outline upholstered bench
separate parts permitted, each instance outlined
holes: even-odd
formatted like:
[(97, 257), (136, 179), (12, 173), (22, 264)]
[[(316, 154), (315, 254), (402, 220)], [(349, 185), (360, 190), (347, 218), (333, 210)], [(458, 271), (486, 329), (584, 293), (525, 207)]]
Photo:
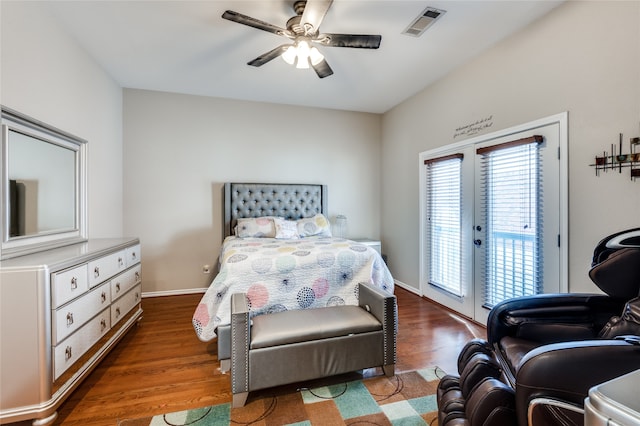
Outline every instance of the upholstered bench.
[(346, 305), (289, 311), (262, 315), (249, 318), (248, 300), (245, 293), (233, 294), (231, 304), (231, 384), (233, 396), (233, 407), (243, 406), (250, 391), (341, 374), (372, 367), (382, 367), (386, 376), (393, 376), (396, 357), (396, 297), (370, 284), (359, 283), (359, 306)]

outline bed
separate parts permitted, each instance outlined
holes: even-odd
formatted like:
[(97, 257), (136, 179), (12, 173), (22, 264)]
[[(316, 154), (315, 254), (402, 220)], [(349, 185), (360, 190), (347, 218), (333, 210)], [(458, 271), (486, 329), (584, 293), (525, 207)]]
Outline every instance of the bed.
[(394, 280), (379, 253), (367, 245), (350, 240), (331, 236), (327, 205), (327, 187), (323, 185), (294, 184), (227, 183), (224, 187), (224, 239), (219, 259), (219, 271), (199, 303), (193, 316), (193, 325), (199, 339), (205, 342), (218, 338), (218, 357), (221, 361), (229, 358), (229, 327), (231, 316), (230, 300), (233, 293), (247, 293), (250, 303), (250, 316), (286, 310), (312, 308), (345, 304), (358, 305), (358, 282), (368, 282), (393, 294)]

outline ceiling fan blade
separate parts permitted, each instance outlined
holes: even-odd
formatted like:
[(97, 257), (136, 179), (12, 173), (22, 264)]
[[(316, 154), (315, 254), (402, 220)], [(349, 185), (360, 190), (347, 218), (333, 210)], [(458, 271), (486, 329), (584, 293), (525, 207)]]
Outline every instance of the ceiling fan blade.
[(228, 20), (255, 28), (278, 35), (292, 37), (293, 35), (290, 31), (285, 29), (268, 23), (251, 17), (231, 10), (228, 10), (223, 13), (222, 18)]
[(329, 76), (333, 74), (333, 70), (331, 68), (328, 64), (326, 60), (323, 59), (322, 61), (315, 65), (311, 64), (317, 74), (319, 78), (324, 78)]
[(248, 65), (259, 67), (283, 54), (290, 45), (291, 47), (290, 43), (285, 45), (282, 45), (264, 54), (259, 56), (248, 63)]
[(381, 35), (367, 35), (345, 34), (322, 34), (313, 41), (326, 46), (375, 49), (379, 48), (381, 41)]
[(334, 0), (307, 0), (301, 19), (301, 25), (305, 26), (305, 24), (311, 25), (312, 29), (309, 33), (309, 35), (316, 34), (325, 16), (333, 1)]

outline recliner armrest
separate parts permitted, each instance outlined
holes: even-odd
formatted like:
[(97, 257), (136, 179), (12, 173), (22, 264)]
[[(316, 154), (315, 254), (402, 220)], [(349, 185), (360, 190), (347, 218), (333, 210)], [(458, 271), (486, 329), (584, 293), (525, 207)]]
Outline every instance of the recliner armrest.
[(640, 368), (640, 345), (629, 343), (623, 340), (588, 340), (553, 344), (541, 346), (527, 353), (521, 361), (516, 373), (516, 403), (520, 424), (526, 424), (526, 414), (530, 401), (536, 398), (547, 398), (564, 401), (581, 406), (591, 387)]
[(547, 294), (510, 299), (497, 304), (490, 312), (487, 322), (487, 340), (491, 345), (495, 345), (505, 336), (516, 337), (537, 342), (544, 344), (579, 339), (593, 339), (611, 316), (619, 314), (624, 305), (624, 300), (612, 298), (606, 295), (590, 294), (573, 294)]
[(365, 309), (377, 318), (383, 326), (384, 338), (384, 365), (394, 365), (396, 362), (396, 345), (397, 323), (397, 315), (396, 296), (385, 291), (369, 283), (359, 283), (359, 306)]

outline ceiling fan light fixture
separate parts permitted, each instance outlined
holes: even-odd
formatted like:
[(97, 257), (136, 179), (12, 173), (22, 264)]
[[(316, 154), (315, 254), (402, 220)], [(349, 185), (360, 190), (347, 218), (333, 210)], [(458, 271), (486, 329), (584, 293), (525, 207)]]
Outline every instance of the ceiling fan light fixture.
[(297, 40), (294, 45), (287, 47), (281, 56), (285, 62), (291, 65), (295, 64), (297, 69), (308, 69), (311, 65), (315, 66), (324, 60), (324, 57), (316, 47), (311, 47), (307, 40)]
[(310, 50), (309, 54), (309, 58), (310, 60), (312, 65), (316, 65), (323, 61), (324, 57), (316, 47), (312, 47)]
[(295, 46), (291, 44), (285, 51), (281, 56), (285, 62), (289, 64), (289, 65), (293, 65), (297, 56), (297, 50)]
[(309, 43), (305, 40), (301, 40), (296, 43), (297, 47), (297, 61), (296, 68), (301, 69), (309, 69), (309, 62), (310, 48)]
[[(334, 0), (298, 0), (293, 3), (296, 15), (287, 21), (286, 28), (282, 28), (241, 13), (228, 10), (223, 13), (221, 18), (287, 38), (289, 43), (277, 47), (248, 62), (248, 66), (260, 67), (281, 55), (286, 63), (301, 69), (313, 68), (319, 78), (325, 78), (333, 74), (333, 71), (323, 56), (314, 45), (368, 49), (378, 49), (381, 41), (381, 35), (320, 33), (319, 28)], [(434, 19), (438, 12), (430, 9), (425, 17)]]
[(296, 68), (299, 69), (309, 69), (309, 62), (308, 58), (304, 58), (298, 57), (296, 64)]

